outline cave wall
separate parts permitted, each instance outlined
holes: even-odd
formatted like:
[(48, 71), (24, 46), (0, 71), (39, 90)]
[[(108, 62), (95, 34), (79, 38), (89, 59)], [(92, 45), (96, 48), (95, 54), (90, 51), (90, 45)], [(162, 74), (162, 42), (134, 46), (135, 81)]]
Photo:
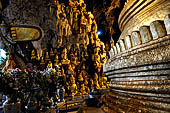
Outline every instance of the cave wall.
[(123, 8), (126, 1), (127, 0), (96, 0), (90, 1), (92, 0), (86, 0), (88, 1), (84, 1), (89, 5), (87, 5), (89, 10), (90, 8), (93, 13), (96, 21), (98, 25), (98, 29), (102, 31), (102, 35), (100, 37), (101, 40), (105, 42), (110, 42), (111, 40), (115, 42), (117, 42), (118, 39), (121, 33), (119, 29), (118, 22), (118, 18), (120, 13)]
[(46, 0), (9, 0), (9, 4), (7, 6), (3, 11), (3, 16), (6, 23), (10, 24), (19, 25), (23, 24), (30, 25), (35, 25), (39, 26), (43, 29), (44, 33), (44, 37), (38, 41), (34, 41), (33, 43), (36, 48), (47, 48), (49, 42), (50, 44), (51, 42), (51, 40), (57, 40), (56, 31), (56, 27), (55, 22), (56, 24), (56, 19), (55, 15), (50, 15), (50, 1)]

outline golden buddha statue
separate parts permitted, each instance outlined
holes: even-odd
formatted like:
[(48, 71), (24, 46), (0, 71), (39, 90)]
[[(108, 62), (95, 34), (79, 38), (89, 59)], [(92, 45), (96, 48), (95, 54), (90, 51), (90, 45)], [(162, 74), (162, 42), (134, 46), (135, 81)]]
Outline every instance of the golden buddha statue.
[(71, 64), (69, 64), (68, 68), (67, 71), (68, 69), (68, 74), (74, 74), (74, 71)]
[(75, 52), (75, 53), (72, 57), (72, 62), (71, 63), (75, 66), (77, 66), (79, 64), (77, 52)]
[(8, 57), (8, 59), (7, 59), (5, 67), (4, 66), (3, 71), (10, 70), (14, 69), (16, 66), (16, 64), (12, 57), (13, 57), (12, 54), (9, 54)]
[(81, 69), (81, 75), (84, 77), (88, 75), (88, 73), (87, 73), (85, 64), (84, 63)]
[(96, 72), (94, 75), (94, 81), (98, 81), (98, 74)]
[(54, 49), (54, 54), (57, 54), (57, 49)]
[(91, 77), (90, 79), (90, 88), (92, 91), (94, 84), (93, 79)]
[(46, 62), (48, 62), (50, 60), (48, 52), (46, 52), (45, 61)]
[(61, 75), (65, 75), (64, 68), (62, 67), (61, 71)]
[(100, 88), (105, 88), (104, 84), (103, 83), (103, 77), (99, 77), (99, 82)]
[(93, 33), (97, 33), (97, 24), (95, 20), (93, 20), (94, 27), (93, 25), (92, 29)]
[(31, 59), (36, 59), (35, 52), (34, 48), (32, 51), (32, 52), (31, 56), (32, 54)]
[(81, 11), (82, 13), (86, 13), (86, 4), (84, 2), (80, 4), (82, 5), (79, 7), (81, 7)]
[(87, 59), (89, 55), (88, 54), (87, 49), (85, 52), (85, 56)]
[(99, 86), (98, 80), (94, 80), (94, 84), (96, 89), (100, 89), (100, 84)]
[(78, 81), (81, 82), (83, 82), (84, 78), (83, 78), (81, 73), (79, 73), (78, 77)]
[(86, 75), (84, 78), (84, 85), (87, 86), (88, 84), (88, 79)]
[(70, 62), (70, 60), (68, 60), (67, 55), (67, 50), (68, 49), (64, 48), (61, 55), (62, 60), (61, 63), (64, 64), (69, 64)]
[(109, 88), (109, 82), (107, 82), (107, 77), (102, 77), (103, 79), (103, 85), (107, 88)]
[(94, 44), (96, 48), (100, 48), (101, 44), (100, 43), (100, 39), (99, 39), (97, 34), (95, 34), (96, 36), (94, 37), (96, 37), (94, 41)]
[(94, 43), (93, 34), (91, 31), (90, 38), (91, 44), (93, 44)]
[(85, 89), (85, 87), (83, 83), (82, 82), (80, 91), (82, 95), (84, 95), (88, 94)]
[(80, 23), (82, 27), (85, 27), (86, 26), (85, 17), (83, 13), (82, 11)]
[(61, 62), (60, 64), (57, 53), (54, 60), (54, 66), (58, 66), (56, 65), (61, 66)]
[(71, 87), (70, 87), (72, 95), (73, 97), (76, 93), (77, 95), (77, 85), (75, 83), (75, 78), (72, 74), (70, 78), (71, 83)]
[(73, 10), (74, 14), (74, 17), (73, 22), (74, 20), (73, 25), (73, 29), (77, 31), (79, 27), (78, 26), (78, 16), (77, 7), (75, 11), (75, 9)]
[(96, 68), (101, 66), (101, 59), (99, 54), (98, 53), (98, 48), (95, 48), (94, 51), (94, 55), (92, 55), (92, 60), (94, 61), (94, 65)]
[(84, 62), (86, 61), (85, 55), (84, 51), (82, 51), (81, 56), (81, 61)]
[(40, 55), (37, 51), (37, 59), (36, 57), (37, 61), (40, 61)]
[(44, 57), (42, 55), (41, 59), (40, 64), (45, 64), (44, 61)]
[(53, 63), (52, 65), (51, 59), (48, 63), (47, 68), (53, 68)]
[(50, 56), (53, 57), (54, 55), (54, 51), (53, 53), (52, 47), (50, 51)]

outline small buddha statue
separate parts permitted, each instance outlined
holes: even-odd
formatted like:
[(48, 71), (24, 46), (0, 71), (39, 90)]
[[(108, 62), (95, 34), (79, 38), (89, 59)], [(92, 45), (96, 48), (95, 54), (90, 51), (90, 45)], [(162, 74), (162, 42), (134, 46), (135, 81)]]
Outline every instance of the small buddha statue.
[(100, 88), (105, 88), (104, 84), (103, 83), (103, 78), (101, 77), (99, 77), (99, 82)]
[(94, 41), (94, 44), (96, 48), (100, 48), (100, 41), (97, 34), (95, 33), (96, 36), (94, 37), (96, 37)]
[(81, 23), (80, 21), (81, 27), (85, 27), (86, 26), (85, 17), (82, 11), (81, 17), (81, 21), (80, 19)]
[(45, 61), (46, 62), (48, 62), (50, 60), (48, 52), (46, 52)]
[(86, 53), (82, 52), (81, 55), (81, 61), (84, 62), (86, 61), (85, 55), (84, 54)]
[(54, 62), (54, 66), (58, 66), (56, 65), (61, 66), (61, 63), (59, 62), (58, 55), (56, 54)]
[(90, 89), (92, 90), (94, 86), (94, 83), (92, 78), (90, 78)]
[(65, 47), (64, 50), (63, 50), (61, 55), (62, 59), (61, 63), (64, 64), (69, 64), (70, 62), (70, 60), (68, 60), (67, 55), (67, 49)]
[(104, 47), (102, 47), (102, 54), (100, 55), (101, 57), (101, 66), (102, 66), (106, 63), (108, 59), (107, 60), (107, 55)]
[(94, 55), (92, 55), (92, 59), (94, 62), (94, 66), (97, 67), (95, 68), (100, 67), (101, 61), (100, 55), (98, 53), (98, 48), (95, 48), (94, 51)]
[(44, 57), (42, 55), (41, 59), (40, 64), (45, 64), (44, 61)]
[(62, 68), (61, 71), (61, 75), (64, 75), (65, 76), (64, 68)]
[(88, 79), (86, 75), (84, 78), (84, 85), (87, 86), (88, 84)]
[(73, 29), (76, 31), (77, 31), (79, 27), (78, 26), (78, 13), (76, 9), (74, 13), (73, 25)]
[(88, 54), (87, 49), (85, 52), (85, 56), (87, 59), (89, 55)]
[(57, 54), (57, 49), (54, 49), (54, 54)]
[(98, 80), (94, 80), (94, 84), (96, 89), (100, 89), (100, 84), (99, 86)]
[(35, 52), (34, 48), (32, 51), (32, 54), (31, 59), (36, 59)]
[(98, 74), (96, 72), (94, 75), (94, 81), (98, 81)]
[(74, 72), (74, 71), (71, 64), (70, 63), (68, 67), (67, 71), (68, 69), (68, 74), (73, 74)]
[(7, 59), (5, 67), (4, 66), (3, 71), (10, 70), (14, 69), (16, 66), (16, 64), (14, 60), (13, 59), (12, 54), (9, 54), (8, 57), (8, 59)]
[(85, 95), (88, 94), (85, 89), (85, 88), (84, 84), (81, 84), (81, 87), (80, 92), (83, 94), (81, 95)]
[(107, 77), (102, 77), (103, 79), (103, 85), (107, 88), (109, 88), (109, 83), (107, 81)]
[(75, 83), (75, 78), (72, 74), (70, 78), (71, 83), (71, 87), (70, 87), (72, 95), (73, 97), (77, 92), (77, 85)]
[(45, 65), (44, 58), (42, 55), (40, 58), (40, 64), (39, 68), (42, 72), (45, 68)]
[(36, 57), (37, 61), (40, 61), (40, 55), (37, 51), (37, 59)]
[(83, 78), (81, 73), (79, 73), (78, 78), (79, 82), (83, 82), (84, 79)]
[(88, 74), (86, 70), (86, 67), (84, 63), (81, 69), (81, 73), (83, 77), (87, 76)]
[(52, 65), (51, 59), (48, 63), (47, 68), (53, 68), (53, 63)]
[(54, 55), (54, 51), (53, 53), (52, 47), (50, 51), (50, 56), (53, 57)]
[(93, 20), (94, 27), (93, 25), (92, 27), (92, 31), (93, 33), (97, 33), (97, 24), (95, 20)]

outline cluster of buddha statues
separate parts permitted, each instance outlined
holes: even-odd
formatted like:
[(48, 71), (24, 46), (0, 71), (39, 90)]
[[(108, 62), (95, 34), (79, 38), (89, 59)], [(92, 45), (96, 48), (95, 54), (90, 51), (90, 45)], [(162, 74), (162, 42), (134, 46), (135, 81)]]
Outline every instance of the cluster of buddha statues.
[[(57, 42), (58, 46), (54, 48), (42, 49), (39, 54), (39, 51), (35, 49), (32, 50), (31, 61), (33, 65), (37, 65), (39, 70), (43, 71), (43, 70), (51, 68), (56, 69), (61, 72), (58, 76), (64, 76), (65, 80), (63, 87), (65, 92), (64, 96), (87, 95), (90, 91), (94, 90), (109, 88), (107, 80), (103, 71), (103, 66), (106, 62), (108, 58), (106, 52), (105, 44), (100, 40), (97, 34), (97, 24), (92, 13), (86, 11), (86, 5), (83, 0), (69, 0), (69, 6), (65, 7), (65, 4), (61, 3), (60, 4), (58, 0), (54, 0), (54, 4), (55, 4), (57, 8), (56, 15), (57, 20), (56, 23), (56, 29), (58, 32), (58, 37), (59, 37)], [(11, 60), (10, 56), (8, 60)], [(10, 66), (5, 68), (11, 68)]]
[(96, 33), (97, 31), (97, 24), (94, 18), (94, 16), (91, 12), (87, 12), (86, 9), (86, 5), (84, 1), (85, 0), (68, 0), (68, 6), (65, 5), (67, 4), (57, 1), (59, 0), (54, 0), (54, 4), (56, 7), (56, 31), (58, 32), (57, 36), (58, 36), (57, 42), (58, 44), (58, 48), (63, 47), (70, 48), (72, 44), (77, 44), (78, 46), (81, 44), (85, 45), (85, 48), (89, 43), (89, 39), (88, 34), (92, 32), (92, 33)]
[(48, 51), (44, 51), (42, 55), (42, 53), (35, 52), (35, 50), (32, 50), (32, 54), (31, 59), (32, 59), (32, 63), (37, 63), (36, 66), (38, 63), (38, 69), (42, 70), (51, 68), (61, 70), (61, 74), (56, 76), (63, 76), (63, 74), (66, 80), (64, 84), (65, 92), (65, 96), (86, 95), (91, 91), (97, 89), (101, 89), (108, 88), (108, 85), (107, 78), (103, 72), (102, 67), (106, 61), (107, 59), (106, 54), (105, 47), (103, 43), (99, 42), (99, 39), (91, 40), (87, 48), (76, 48), (76, 50), (73, 44), (69, 51), (67, 48), (57, 49), (59, 48), (52, 48)]

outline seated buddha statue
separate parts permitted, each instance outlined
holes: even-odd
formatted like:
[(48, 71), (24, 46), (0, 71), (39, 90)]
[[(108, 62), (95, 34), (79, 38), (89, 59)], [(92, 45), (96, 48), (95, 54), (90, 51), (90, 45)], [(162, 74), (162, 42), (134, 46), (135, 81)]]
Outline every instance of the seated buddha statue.
[(45, 58), (45, 62), (48, 62), (50, 60), (48, 52), (46, 52)]
[(3, 71), (10, 70), (14, 69), (16, 66), (16, 64), (14, 60), (13, 61), (13, 57), (12, 54), (9, 54), (8, 57), (8, 59), (7, 59), (5, 67), (4, 66)]
[(71, 95), (74, 96), (77, 92), (77, 85), (75, 83), (75, 78), (72, 74), (70, 78), (71, 84), (71, 88), (70, 86), (71, 91)]
[(96, 89), (100, 89), (100, 84), (99, 86), (98, 80), (94, 80), (94, 85)]
[(47, 68), (53, 68), (53, 63), (52, 65), (51, 59), (48, 63)]
[(68, 74), (74, 74), (74, 71), (71, 64), (70, 63), (67, 70)]
[(64, 64), (69, 64), (70, 62), (70, 60), (68, 60), (67, 55), (67, 49), (65, 47), (63, 51), (62, 50), (61, 59), (62, 57), (61, 63)]
[(31, 58), (32, 59), (36, 59), (35, 52), (34, 48), (32, 51)]
[(94, 86), (94, 83), (92, 78), (90, 78), (90, 89), (92, 90)]
[(81, 82), (83, 82), (84, 79), (81, 73), (79, 73), (78, 77), (78, 81)]
[(103, 79), (103, 85), (107, 88), (109, 88), (109, 83), (107, 81), (107, 77), (102, 77)]
[(80, 91), (82, 95), (84, 95), (88, 94), (86, 91), (84, 84), (82, 82), (81, 86)]
[(50, 57), (53, 61), (54, 57), (54, 53), (51, 47), (50, 53)]
[(81, 69), (81, 73), (83, 77), (87, 76), (88, 74), (86, 70), (86, 67), (84, 63)]
[(36, 56), (37, 61), (40, 61), (40, 55), (37, 51), (37, 58)]
[(92, 60), (94, 61), (94, 65), (96, 68), (101, 66), (101, 59), (99, 54), (98, 53), (98, 48), (95, 48), (94, 51), (94, 55), (92, 55)]
[(100, 89), (100, 86), (98, 82), (98, 76), (96, 72), (94, 75), (94, 84), (96, 89)]
[(54, 66), (58, 66), (56, 65), (61, 66), (61, 64), (58, 58), (58, 57), (57, 53), (54, 60)]

